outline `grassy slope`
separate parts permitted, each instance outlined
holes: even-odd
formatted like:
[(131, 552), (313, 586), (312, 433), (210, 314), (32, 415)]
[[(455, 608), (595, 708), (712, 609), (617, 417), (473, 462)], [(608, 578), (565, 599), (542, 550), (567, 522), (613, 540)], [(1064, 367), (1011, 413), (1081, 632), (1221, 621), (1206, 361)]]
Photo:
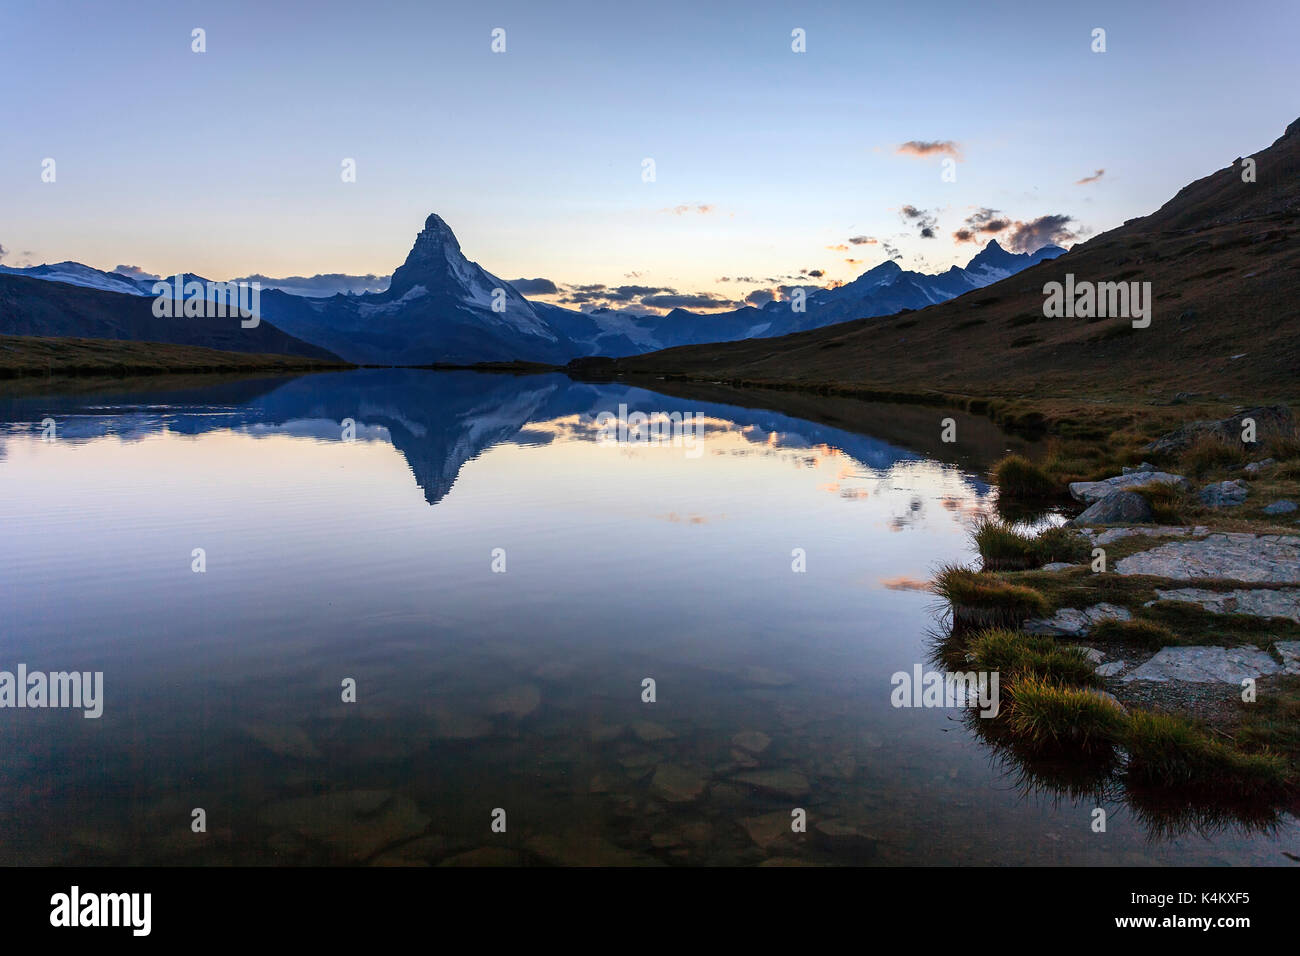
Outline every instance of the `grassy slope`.
[[(1294, 401), (1300, 394), (1300, 310), (1296, 294), (1300, 281), (1300, 124), (1298, 120), (1276, 144), (1255, 154), (1258, 181), (1244, 184), (1236, 163), (1190, 185), (1157, 212), (1077, 245), (1066, 255), (938, 306), (885, 318), (865, 319), (783, 337), (677, 348), (616, 361), (619, 372), (823, 390), (888, 390), (1078, 402), (1084, 400), (1167, 401), (1180, 391), (1261, 401)], [(1135, 329), (1124, 319), (1043, 318), (1044, 283), (1063, 280), (1067, 272), (1078, 280), (1151, 282), (1154, 301), (1150, 328)]]
[(183, 372), (281, 371), (338, 368), (340, 363), (293, 355), (234, 352), (194, 346), (123, 340), (13, 336), (0, 336), (0, 379), (24, 376), (143, 375)]

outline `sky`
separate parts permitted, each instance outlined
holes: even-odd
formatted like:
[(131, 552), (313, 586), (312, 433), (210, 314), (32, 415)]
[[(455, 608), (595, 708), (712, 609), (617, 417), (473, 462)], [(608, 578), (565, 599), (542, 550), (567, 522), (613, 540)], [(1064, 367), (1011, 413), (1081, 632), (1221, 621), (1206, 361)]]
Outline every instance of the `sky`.
[[(530, 287), (568, 305), (728, 307), (790, 280), (846, 281), (887, 259), (929, 273), (967, 262), (989, 238), (1026, 252), (1051, 240), (1067, 246), (1157, 208), (1186, 184), (1270, 144), (1297, 115), (1299, 2), (1267, 0), (1231, 10), (1209, 2), (969, 3), (825, 3), (705, 2), (607, 3), (265, 2), (173, 0), (122, 3), (7, 0), (0, 7), (0, 263), (14, 267), (73, 259), (104, 270), (126, 265), (153, 275), (187, 271), (219, 280), (247, 276), (388, 275), (403, 261), (427, 214), (437, 211), (455, 231), (466, 255), (500, 278), (545, 280)], [(194, 52), (193, 30), (204, 30), (205, 52)], [(1097, 28), (1105, 30), (1105, 52), (1092, 51)], [(504, 30), (504, 52), (492, 51), (496, 29)]]

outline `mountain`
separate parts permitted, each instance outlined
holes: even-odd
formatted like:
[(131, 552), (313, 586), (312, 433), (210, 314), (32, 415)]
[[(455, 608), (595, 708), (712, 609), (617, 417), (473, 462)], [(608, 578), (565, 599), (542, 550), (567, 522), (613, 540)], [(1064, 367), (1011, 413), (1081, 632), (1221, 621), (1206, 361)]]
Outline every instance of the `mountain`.
[[(1169, 401), (1180, 392), (1285, 400), (1300, 397), (1300, 309), (1295, 302), (1300, 273), (1300, 119), (1269, 147), (1254, 153), (1256, 181), (1244, 181), (1241, 158), (1186, 187), (1155, 212), (1094, 237), (1058, 257), (986, 286), (978, 296), (962, 296), (895, 319), (858, 320), (757, 342), (719, 342), (601, 363), (600, 374), (643, 374), (829, 390), (934, 392), (992, 397), (1136, 394), (1149, 401)], [(1130, 318), (1047, 317), (1047, 283), (1068, 281), (1150, 283), (1150, 326), (1135, 329)], [(1001, 249), (981, 263), (979, 255), (966, 267), (1002, 269)]]
[(328, 350), (293, 337), (266, 320), (251, 328), (243, 328), (239, 317), (233, 314), (225, 318), (155, 317), (153, 297), (15, 274), (0, 274), (0, 335), (59, 337), (167, 343), (246, 353), (291, 355), (333, 361), (339, 359)]
[[(307, 297), (272, 288), (261, 289), (260, 315), (284, 332), (358, 364), (395, 365), (463, 364), (519, 360), (560, 364), (582, 356), (623, 357), (680, 345), (776, 336), (858, 318), (880, 316), (946, 301), (1065, 251), (1051, 245), (1031, 255), (1007, 253), (994, 241), (963, 267), (934, 276), (904, 270), (890, 260), (835, 289), (806, 288), (805, 309), (797, 312), (787, 300), (712, 314), (675, 309), (664, 315), (638, 315), (604, 309), (585, 313), (527, 299), (512, 286), (466, 258), (453, 231), (441, 217), (432, 213), (384, 292)], [(102, 272), (76, 262), (21, 269), (0, 267), (4, 274), (116, 292), (139, 298), (152, 297), (155, 280)], [(98, 333), (73, 321), (62, 334), (92, 337)], [(208, 281), (189, 274), (182, 279)]]

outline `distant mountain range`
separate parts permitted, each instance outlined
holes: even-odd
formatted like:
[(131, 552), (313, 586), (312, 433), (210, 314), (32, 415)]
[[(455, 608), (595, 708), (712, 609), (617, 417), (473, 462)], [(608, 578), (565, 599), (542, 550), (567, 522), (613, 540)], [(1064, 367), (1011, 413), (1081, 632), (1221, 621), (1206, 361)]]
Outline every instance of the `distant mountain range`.
[[(241, 351), (287, 351), (291, 354), (336, 355), (357, 364), (396, 365), (466, 364), (519, 360), (559, 364), (587, 356), (622, 357), (682, 345), (784, 335), (854, 319), (883, 316), (940, 303), (985, 286), (1066, 251), (1050, 245), (1032, 254), (1012, 254), (992, 241), (965, 266), (934, 275), (904, 270), (891, 260), (874, 267), (850, 283), (831, 289), (807, 287), (801, 311), (785, 300), (721, 313), (698, 313), (676, 308), (664, 315), (640, 315), (603, 309), (585, 313), (527, 299), (512, 286), (465, 257), (449, 225), (432, 213), (385, 291), (357, 295), (301, 296), (278, 289), (262, 289), (259, 314), (268, 328), (255, 346), (216, 345)], [(152, 297), (156, 280), (97, 270), (73, 261), (27, 268), (0, 267), (0, 334), (102, 337), (212, 345), (210, 320), (156, 319), (138, 300)], [(83, 288), (82, 309), (51, 308), (52, 291), (30, 283), (15, 285), (9, 276)], [(181, 281), (209, 281), (188, 274)]]

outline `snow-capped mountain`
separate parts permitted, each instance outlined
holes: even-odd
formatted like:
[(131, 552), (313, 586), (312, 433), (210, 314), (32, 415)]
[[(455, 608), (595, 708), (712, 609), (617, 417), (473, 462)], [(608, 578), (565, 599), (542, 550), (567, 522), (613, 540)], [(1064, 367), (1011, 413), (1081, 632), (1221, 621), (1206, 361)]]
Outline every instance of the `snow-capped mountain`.
[[(600, 309), (586, 313), (528, 300), (511, 285), (466, 258), (453, 231), (439, 215), (430, 214), (386, 291), (311, 298), (264, 286), (260, 296), (260, 315), (284, 332), (359, 364), (400, 365), (458, 364), (516, 360), (559, 363), (586, 356), (622, 357), (680, 345), (777, 336), (855, 319), (882, 316), (933, 305), (983, 287), (1066, 251), (1050, 245), (1032, 254), (1013, 254), (993, 240), (966, 265), (933, 275), (904, 270), (891, 260), (877, 265), (849, 283), (832, 289), (807, 287), (802, 311), (786, 300), (714, 314), (675, 309), (664, 315), (635, 315)], [(0, 267), (0, 272), (137, 296), (152, 296), (156, 280), (102, 272), (72, 261), (23, 269)], [(187, 274), (181, 279), (206, 283), (203, 278)]]

